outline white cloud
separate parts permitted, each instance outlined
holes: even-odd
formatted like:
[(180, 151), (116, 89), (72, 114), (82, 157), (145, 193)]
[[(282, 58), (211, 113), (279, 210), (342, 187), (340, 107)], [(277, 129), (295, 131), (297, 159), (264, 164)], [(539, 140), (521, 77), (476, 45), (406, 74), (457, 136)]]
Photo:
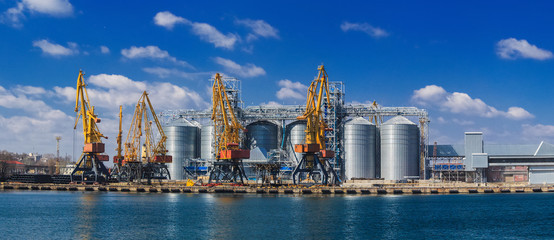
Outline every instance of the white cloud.
[(523, 124), (522, 127), (523, 135), (530, 137), (536, 138), (539, 137), (554, 137), (554, 125), (547, 125), (539, 124), (533, 125), (527, 124)]
[(225, 70), (242, 77), (254, 77), (259, 76), (267, 74), (266, 73), (264, 69), (253, 64), (249, 63), (243, 66), (238, 64), (235, 62), (231, 60), (219, 57), (217, 57), (214, 59), (216, 63), (224, 67), (226, 69)]
[(506, 113), (506, 116), (509, 118), (518, 120), (519, 119), (525, 119), (534, 118), (534, 116), (524, 109), (520, 107), (510, 107)]
[(191, 26), (193, 34), (197, 35), (201, 39), (210, 43), (215, 44), (213, 46), (228, 49), (233, 49), (235, 44), (239, 41), (239, 37), (236, 35), (231, 33), (225, 34), (222, 33), (213, 26), (207, 23), (193, 22), (181, 17), (175, 15), (167, 11), (163, 12), (158, 12), (154, 18), (154, 22), (158, 25), (164, 27), (169, 30), (173, 28), (175, 24), (185, 24)]
[[(205, 108), (207, 104), (198, 93), (185, 87), (181, 87), (167, 82), (159, 82), (151, 83), (135, 81), (124, 76), (120, 75), (99, 74), (90, 76), (87, 82), (91, 84), (87, 89), (89, 94), (90, 100), (94, 106), (115, 110), (120, 105), (129, 106), (133, 106), (141, 95), (143, 91), (147, 91), (152, 102), (157, 111), (164, 109), (171, 109), (192, 108), (201, 109)], [(71, 87), (55, 87), (54, 90), (59, 96), (63, 96), (69, 102), (74, 101), (75, 95), (75, 88)]]
[(363, 32), (374, 38), (386, 37), (390, 34), (386, 32), (386, 31), (378, 27), (374, 27), (371, 25), (367, 23), (352, 23), (344, 21), (340, 26), (343, 32), (354, 31), (358, 31)]
[(77, 48), (79, 46), (75, 43), (68, 42), (68, 47), (67, 47), (54, 43), (51, 42), (45, 39), (41, 39), (43, 40), (39, 40), (33, 41), (33, 46), (36, 47), (40, 48), (44, 54), (52, 56), (68, 56), (78, 54), (79, 52)]
[(235, 22), (236, 24), (245, 26), (249, 28), (252, 32), (247, 36), (247, 40), (250, 41), (255, 40), (259, 37), (270, 38), (279, 38), (278, 31), (277, 29), (276, 29), (266, 22), (262, 20), (261, 20), (242, 19), (244, 20), (236, 20)]
[(308, 88), (309, 87), (299, 82), (293, 82), (287, 79), (286, 79), (278, 81), (278, 85), (282, 88), (276, 93), (277, 98), (281, 100), (301, 100), (306, 99), (307, 92)]
[(44, 88), (40, 87), (30, 86), (22, 86), (18, 85), (13, 91), (14, 93), (28, 95), (42, 95), (47, 93), (47, 92)]
[(435, 85), (429, 85), (425, 87), (418, 90), (415, 90), (412, 99), (421, 105), (427, 105), (428, 103), (432, 103), (442, 99), (448, 93), (443, 88)]
[(184, 18), (180, 17), (177, 16), (168, 11), (163, 11), (165, 12), (159, 12), (155, 15), (154, 20), (155, 24), (164, 27), (169, 30), (172, 30), (176, 24), (190, 24), (190, 21)]
[[(53, 108), (41, 100), (32, 99), (28, 95), (42, 94), (46, 92), (43, 88), (30, 86), (18, 86), (14, 89), (10, 90), (0, 86), (0, 109), (5, 108), (17, 110), (14, 116), (6, 116), (0, 113), (0, 130), (3, 134), (0, 135), (0, 141), (3, 149), (15, 151), (23, 151), (25, 147), (29, 152), (35, 147), (38, 149), (43, 150), (52, 145), (55, 136), (64, 128), (71, 132), (73, 125), (73, 118), (61, 111)], [(23, 91), (28, 89), (28, 92)]]
[(22, 0), (23, 4), (32, 12), (35, 12), (49, 15), (58, 17), (69, 16), (73, 13), (73, 7), (68, 0)]
[(535, 45), (530, 44), (527, 40), (523, 39), (522, 40), (518, 40), (514, 38), (510, 38), (501, 40), (497, 44), (497, 50), (496, 52), (499, 57), (505, 59), (510, 59), (527, 58), (539, 60), (544, 60), (549, 59), (553, 57), (552, 52), (544, 49), (539, 48)]
[(102, 54), (108, 54), (110, 53), (110, 49), (106, 46), (100, 46), (100, 50)]
[(425, 87), (414, 91), (411, 100), (420, 105), (427, 106), (435, 106), (439, 107), (441, 111), (445, 111), (454, 113), (458, 113), (468, 115), (475, 115), (488, 118), (497, 117), (504, 117), (517, 120), (533, 118), (534, 116), (524, 109), (520, 107), (511, 107), (506, 111), (500, 111), (493, 107), (488, 105), (480, 99), (475, 99), (471, 97), (466, 93), (455, 92), (451, 93), (446, 91), (442, 87), (434, 85), (429, 85)]
[(238, 38), (235, 34), (229, 33), (225, 35), (219, 31), (214, 27), (206, 23), (202, 23), (192, 22), (192, 30), (194, 34), (198, 36), (203, 40), (208, 42), (214, 44), (215, 47), (219, 47), (229, 49), (233, 49), (235, 44), (238, 40)]
[(23, 27), (23, 24), (21, 23), (21, 19), (25, 18), (25, 16), (23, 12), (25, 5), (22, 3), (18, 2), (16, 6), (12, 8), (7, 9), (0, 17), (0, 22), (6, 24), (10, 25), (15, 28), (19, 28)]
[(179, 60), (176, 58), (170, 55), (167, 51), (163, 50), (156, 46), (152, 46), (140, 47), (133, 46), (128, 49), (121, 50), (121, 54), (126, 58), (131, 59), (153, 59), (166, 60), (176, 64), (188, 67), (193, 68), (191, 65), (184, 61)]
[(73, 7), (68, 0), (23, 0), (16, 3), (16, 6), (8, 9), (0, 16), (0, 22), (10, 25), (13, 27), (19, 28), (23, 26), (20, 20), (25, 18), (24, 12), (28, 11), (32, 13), (44, 14), (56, 17), (65, 17), (73, 15)]

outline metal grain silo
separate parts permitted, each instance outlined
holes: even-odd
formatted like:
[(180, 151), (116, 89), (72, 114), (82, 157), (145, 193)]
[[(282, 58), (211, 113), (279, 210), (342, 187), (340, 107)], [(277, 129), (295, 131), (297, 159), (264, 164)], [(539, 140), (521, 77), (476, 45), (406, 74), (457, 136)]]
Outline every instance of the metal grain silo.
[(403, 116), (397, 116), (382, 124), (380, 128), (381, 149), (381, 178), (388, 180), (405, 180), (409, 177), (414, 177), (419, 176), (419, 151), (418, 147), (419, 141), (419, 130), (416, 124), (415, 124)]
[(256, 147), (262, 148), (268, 152), (273, 149), (278, 149), (278, 131), (279, 127), (275, 124), (270, 122), (264, 121), (258, 121), (248, 125), (246, 128), (247, 130), (246, 134), (247, 138), (247, 146), (250, 150)]
[(201, 151), (200, 155), (201, 159), (210, 160), (216, 159), (215, 158), (215, 153), (214, 146), (215, 148), (214, 137), (214, 129), (213, 125), (207, 125), (202, 127), (201, 132)]
[(305, 131), (307, 127), (305, 121), (296, 121), (287, 125), (286, 134), (285, 146), (287, 150), (289, 158), (294, 162), (298, 162), (302, 159), (302, 154), (294, 152), (294, 145), (299, 144), (303, 144), (305, 140), (306, 136), (306, 132)]
[(184, 162), (188, 159), (196, 158), (197, 152), (197, 138), (198, 128), (186, 120), (184, 119), (178, 119), (169, 123), (167, 126), (163, 127), (164, 132), (167, 136), (166, 145), (169, 155), (171, 155), (173, 159), (172, 163), (168, 164), (168, 168), (172, 180), (183, 180), (183, 172)]
[(364, 118), (358, 117), (346, 122), (344, 126), (344, 148), (345, 176), (347, 180), (354, 178), (375, 178), (376, 170), (376, 126)]

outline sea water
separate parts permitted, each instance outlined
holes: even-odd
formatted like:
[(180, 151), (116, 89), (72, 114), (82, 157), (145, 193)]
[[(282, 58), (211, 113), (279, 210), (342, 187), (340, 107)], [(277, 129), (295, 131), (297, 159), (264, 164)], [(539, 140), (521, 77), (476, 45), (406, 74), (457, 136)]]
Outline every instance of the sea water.
[(554, 239), (554, 193), (467, 194), (443, 195), (308, 195), (228, 194), (159, 193), (70, 192), (0, 191), (0, 239)]

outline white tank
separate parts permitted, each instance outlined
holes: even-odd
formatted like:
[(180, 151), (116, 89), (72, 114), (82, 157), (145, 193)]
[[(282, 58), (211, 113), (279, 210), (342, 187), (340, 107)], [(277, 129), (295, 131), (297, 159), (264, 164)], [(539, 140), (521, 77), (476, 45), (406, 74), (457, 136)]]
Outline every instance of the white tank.
[(200, 146), (201, 150), (201, 154), (200, 155), (201, 159), (210, 160), (216, 159), (215, 158), (215, 150), (214, 152), (215, 144), (214, 129), (213, 125), (207, 125), (202, 127), (201, 132), (201, 142)]
[(167, 137), (166, 143), (166, 147), (168, 151), (168, 155), (172, 155), (172, 163), (168, 163), (168, 168), (172, 180), (182, 180), (184, 171), (184, 162), (188, 159), (194, 159), (197, 155), (197, 138), (198, 128), (185, 119), (178, 119), (173, 121), (163, 128), (164, 132)]
[(305, 140), (306, 136), (306, 132), (305, 131), (307, 127), (305, 121), (296, 121), (287, 125), (286, 134), (287, 136), (285, 140), (285, 146), (287, 150), (288, 156), (294, 162), (300, 162), (302, 155), (301, 153), (296, 153), (294, 150), (294, 146), (297, 144), (303, 144)]
[(348, 181), (354, 178), (359, 178), (366, 179), (375, 178), (376, 170), (376, 125), (363, 118), (359, 117), (345, 122), (344, 131), (345, 176)]
[(416, 124), (402, 116), (396, 116), (381, 125), (380, 129), (381, 149), (381, 177), (387, 180), (406, 180), (406, 177), (414, 177), (419, 176), (419, 130)]

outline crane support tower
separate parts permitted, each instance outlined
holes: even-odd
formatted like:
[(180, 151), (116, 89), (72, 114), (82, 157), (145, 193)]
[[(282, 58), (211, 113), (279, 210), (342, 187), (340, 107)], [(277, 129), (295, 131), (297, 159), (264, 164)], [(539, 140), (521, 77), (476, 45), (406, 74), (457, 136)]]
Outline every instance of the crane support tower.
[(109, 157), (107, 155), (103, 155), (105, 147), (101, 140), (103, 138), (108, 139), (99, 130), (97, 124), (101, 122), (101, 119), (97, 117), (94, 111), (94, 106), (90, 105), (89, 98), (84, 80), (84, 74), (81, 69), (77, 80), (75, 112), (77, 113), (74, 129), (76, 129), (80, 118), (82, 119), (82, 123), (84, 138), (84, 146), (83, 151), (77, 164), (70, 176), (72, 182), (98, 183), (102, 183), (106, 181), (109, 175), (109, 172), (102, 162), (108, 161)]
[(119, 123), (118, 134), (116, 139), (117, 147), (116, 149), (117, 155), (113, 157), (113, 160), (114, 166), (111, 173), (111, 178), (117, 180), (117, 181), (121, 181), (120, 177), (121, 175), (121, 171), (123, 159), (122, 150), (122, 120), (122, 105), (120, 105), (119, 110)]
[[(150, 100), (146, 91), (144, 91), (136, 105), (134, 114), (128, 134), (124, 145), (125, 149), (123, 158), (119, 164), (121, 165), (119, 176), (120, 181), (130, 181), (146, 179), (150, 185), (152, 179), (170, 179), (170, 175), (166, 163), (172, 163), (172, 157), (167, 155), (166, 142), (167, 138), (158, 119)], [(159, 137), (159, 141), (154, 141), (155, 135), (154, 127), (157, 131), (156, 133)], [(142, 138), (144, 135), (144, 143)]]
[[(304, 114), (296, 118), (299, 120), (304, 120), (307, 122), (306, 131), (306, 136), (304, 144), (298, 144), (294, 146), (294, 151), (302, 154), (302, 159), (295, 168), (292, 174), (294, 184), (299, 184), (304, 177), (304, 174), (314, 182), (318, 182), (322, 184), (334, 183), (339, 180), (328, 159), (334, 157), (334, 151), (327, 149), (325, 133), (334, 130), (329, 128), (324, 119), (324, 113), (321, 107), (324, 98), (328, 106), (330, 105), (329, 98), (323, 96), (329, 96), (328, 76), (323, 65), (318, 67), (319, 72), (316, 79), (314, 79), (308, 89), (306, 108)], [(331, 181), (328, 180), (331, 176)]]
[(209, 175), (209, 183), (216, 182), (216, 183), (231, 182), (244, 184), (246, 177), (243, 166), (242, 159), (250, 158), (250, 150), (240, 149), (241, 136), (240, 131), (246, 131), (244, 127), (239, 123), (235, 113), (236, 109), (229, 99), (222, 77), (218, 72), (214, 78), (212, 99), (213, 105), (211, 118), (214, 124), (214, 134), (216, 142), (216, 160), (214, 163)]

